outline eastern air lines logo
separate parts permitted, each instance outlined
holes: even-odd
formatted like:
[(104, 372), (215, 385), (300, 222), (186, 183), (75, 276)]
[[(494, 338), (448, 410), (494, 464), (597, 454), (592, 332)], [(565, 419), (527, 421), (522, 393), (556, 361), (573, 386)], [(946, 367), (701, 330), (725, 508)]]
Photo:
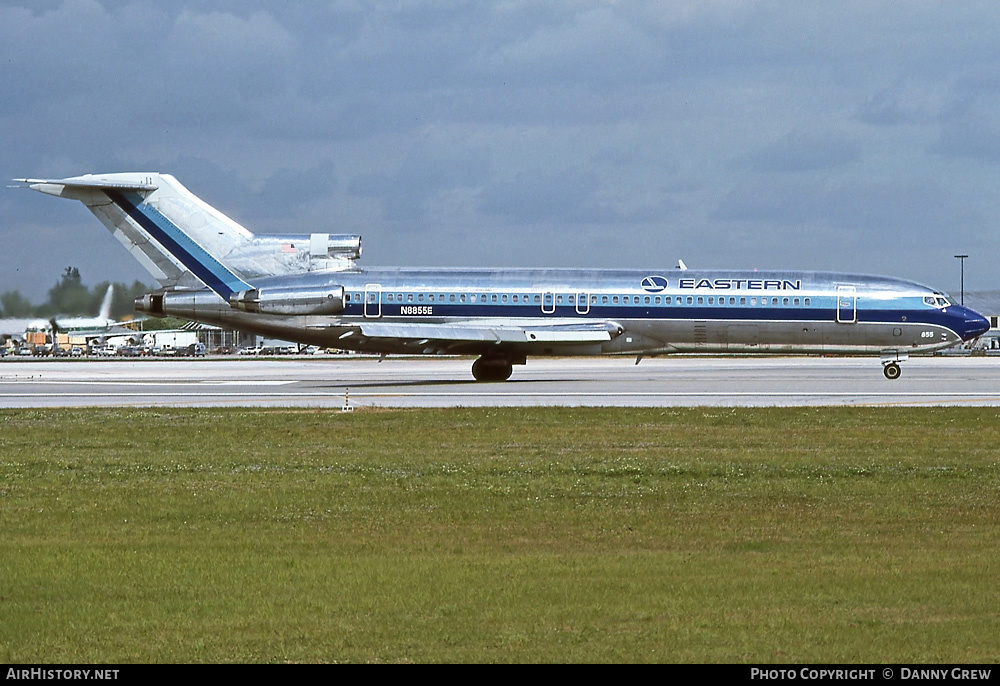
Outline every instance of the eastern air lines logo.
[(641, 287), (648, 292), (659, 292), (665, 290), (669, 284), (665, 277), (656, 275), (652, 275), (643, 278), (641, 282)]

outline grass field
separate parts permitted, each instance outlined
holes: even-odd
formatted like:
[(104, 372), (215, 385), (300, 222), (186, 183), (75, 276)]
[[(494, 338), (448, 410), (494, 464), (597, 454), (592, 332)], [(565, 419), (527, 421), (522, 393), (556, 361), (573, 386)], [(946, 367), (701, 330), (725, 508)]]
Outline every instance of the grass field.
[(1000, 411), (991, 408), (885, 409), (497, 409), (330, 412), (301, 410), (100, 410), (0, 411), (0, 662), (664, 662), (992, 663), (1000, 661)]

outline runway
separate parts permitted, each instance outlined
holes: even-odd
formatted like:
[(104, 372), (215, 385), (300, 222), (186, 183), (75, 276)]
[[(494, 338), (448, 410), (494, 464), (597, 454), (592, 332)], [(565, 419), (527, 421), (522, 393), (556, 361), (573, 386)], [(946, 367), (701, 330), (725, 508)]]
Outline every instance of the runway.
[(265, 359), (223, 358), (199, 360), (0, 360), (0, 408), (145, 406), (156, 407), (208, 407), (243, 406), (344, 408), (391, 407), (528, 406), (822, 406), (827, 405), (1000, 406), (1000, 358), (966, 357), (922, 357), (904, 362), (902, 378), (891, 382), (884, 378), (877, 358), (712, 358), (670, 357), (646, 359), (636, 366), (632, 357), (531, 359), (505, 383), (475, 383), (470, 374), (471, 359), (435, 358), (390, 358), (381, 362), (375, 358), (319, 355), (307, 358)]

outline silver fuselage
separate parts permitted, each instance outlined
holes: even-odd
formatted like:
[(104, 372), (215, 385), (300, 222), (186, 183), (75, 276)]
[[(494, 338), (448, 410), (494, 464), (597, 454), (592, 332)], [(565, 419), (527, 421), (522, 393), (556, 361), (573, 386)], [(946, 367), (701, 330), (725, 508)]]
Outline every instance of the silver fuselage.
[[(894, 278), (843, 273), (776, 271), (521, 269), (431, 269), (375, 268), (340, 272), (288, 275), (254, 283), (264, 292), (271, 285), (304, 290), (343, 287), (343, 311), (335, 315), (282, 316), (238, 311), (210, 290), (166, 292), (156, 306), (139, 306), (148, 311), (320, 346), (381, 353), (441, 353), (515, 356), (632, 353), (652, 354), (682, 352), (880, 354), (928, 352), (951, 346), (982, 334), (986, 321), (977, 313), (946, 301), (941, 293), (916, 283)], [(588, 320), (616, 323), (620, 328), (609, 341), (597, 343), (405, 340), (368, 339), (351, 333), (359, 322), (501, 325), (574, 324)]]

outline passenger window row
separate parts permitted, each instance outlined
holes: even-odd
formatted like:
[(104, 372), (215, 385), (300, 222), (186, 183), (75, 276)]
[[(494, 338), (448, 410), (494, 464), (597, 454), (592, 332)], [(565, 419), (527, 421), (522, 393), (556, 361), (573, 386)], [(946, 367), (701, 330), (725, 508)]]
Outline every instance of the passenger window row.
[[(590, 295), (590, 304), (674, 305), (745, 306), (797, 307), (802, 306), (811, 306), (811, 297), (723, 296), (668, 296)], [(384, 292), (385, 302), (392, 303), (478, 303), (519, 303), (540, 304), (542, 299), (540, 294), (512, 294), (508, 293), (476, 294), (412, 293)], [(559, 294), (555, 295), (546, 293), (546, 303), (565, 304), (576, 304), (577, 294)], [(353, 302), (363, 302), (362, 293), (355, 292), (353, 296)], [(586, 304), (586, 294), (580, 294), (580, 304)], [(924, 298), (927, 304), (935, 305), (934, 298)], [(346, 293), (346, 302), (352, 302), (352, 293)], [(369, 292), (370, 297), (375, 292)]]

